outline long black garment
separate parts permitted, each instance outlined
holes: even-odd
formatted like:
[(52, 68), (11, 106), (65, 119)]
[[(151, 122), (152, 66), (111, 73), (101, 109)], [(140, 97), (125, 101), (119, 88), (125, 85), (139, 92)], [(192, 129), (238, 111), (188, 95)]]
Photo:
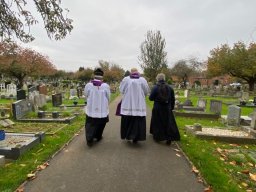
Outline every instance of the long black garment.
[(85, 125), (86, 135), (86, 140), (89, 141), (93, 141), (94, 138), (99, 140), (102, 137), (103, 131), (107, 122), (109, 121), (109, 117), (108, 116), (105, 118), (93, 118), (86, 115), (86, 121)]
[[(172, 111), (174, 108), (175, 101), (174, 92), (172, 88), (167, 84), (163, 81), (159, 81), (153, 88), (149, 97), (150, 101), (154, 101), (154, 105), (152, 110), (152, 114), (150, 126), (150, 133), (153, 134), (153, 138), (158, 141), (162, 141), (167, 140), (176, 141), (180, 140), (180, 136), (176, 121)], [(160, 94), (161, 93), (160, 88), (161, 86), (165, 86), (168, 94), (168, 97), (166, 101), (163, 101)]]
[(121, 139), (133, 140), (140, 141), (146, 140), (146, 117), (144, 116), (132, 116), (122, 115), (121, 118)]

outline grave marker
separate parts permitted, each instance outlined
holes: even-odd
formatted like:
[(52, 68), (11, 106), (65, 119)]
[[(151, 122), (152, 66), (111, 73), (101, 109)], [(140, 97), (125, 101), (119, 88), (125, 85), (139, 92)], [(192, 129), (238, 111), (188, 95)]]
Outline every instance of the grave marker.
[(240, 125), (240, 124), (241, 108), (235, 105), (230, 105), (228, 108), (227, 122), (229, 126), (230, 125), (236, 126)]

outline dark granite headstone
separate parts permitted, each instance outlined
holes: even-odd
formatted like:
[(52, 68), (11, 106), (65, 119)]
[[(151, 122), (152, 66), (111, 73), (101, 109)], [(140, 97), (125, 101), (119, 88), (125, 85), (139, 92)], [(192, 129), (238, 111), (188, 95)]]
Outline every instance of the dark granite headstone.
[(27, 100), (19, 100), (17, 101), (13, 103), (12, 102), (12, 107), (13, 115), (15, 119), (19, 119), (25, 116), (27, 113), (32, 111), (32, 109), (33, 105), (31, 101)]
[(52, 105), (55, 107), (62, 105), (62, 94), (60, 93), (56, 94), (53, 94), (52, 97)]
[(20, 89), (18, 90), (17, 91), (17, 100), (19, 100), (26, 99), (26, 91), (21, 89)]

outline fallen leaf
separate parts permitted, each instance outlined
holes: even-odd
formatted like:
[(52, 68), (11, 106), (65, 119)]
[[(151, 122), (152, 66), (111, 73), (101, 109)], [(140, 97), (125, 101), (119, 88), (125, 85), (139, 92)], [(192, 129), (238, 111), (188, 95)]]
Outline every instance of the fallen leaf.
[(14, 192), (24, 192), (24, 188), (19, 188)]
[(204, 192), (213, 192), (211, 187), (208, 187), (204, 189)]
[(222, 153), (222, 149), (218, 147), (216, 150), (217, 152)]
[(180, 152), (180, 150), (176, 149), (174, 149), (175, 151)]
[(176, 156), (181, 157), (181, 155), (176, 153)]
[(37, 170), (40, 171), (45, 169), (47, 167), (44, 165), (39, 165), (38, 167), (37, 165)]
[(232, 161), (228, 163), (231, 165), (236, 165), (236, 161)]
[(220, 157), (220, 160), (224, 161), (226, 160), (222, 157)]
[(49, 167), (49, 163), (47, 162), (46, 161), (43, 165), (47, 167), (48, 165)]
[(215, 142), (212, 143), (215, 145), (217, 145), (217, 143)]
[(246, 148), (248, 149), (249, 148), (246, 144), (245, 147)]
[(254, 166), (254, 164), (249, 162), (247, 164), (252, 167)]
[(35, 178), (35, 174), (27, 174), (27, 178), (30, 180), (36, 179)]
[(248, 174), (249, 174), (249, 170), (242, 170), (241, 173)]
[(242, 182), (241, 185), (245, 187), (248, 187), (248, 184), (244, 182)]
[(249, 173), (249, 177), (250, 175), (251, 180), (256, 181), (256, 174)]
[(27, 165), (25, 164), (20, 164), (21, 167), (25, 167)]
[(247, 190), (245, 191), (247, 192), (254, 192), (250, 189), (249, 189)]
[(75, 134), (75, 136), (79, 136), (79, 134)]
[(197, 173), (199, 173), (199, 171), (194, 165), (192, 168), (192, 172)]
[(228, 144), (231, 146), (235, 146), (233, 147), (238, 146), (239, 146), (239, 144)]

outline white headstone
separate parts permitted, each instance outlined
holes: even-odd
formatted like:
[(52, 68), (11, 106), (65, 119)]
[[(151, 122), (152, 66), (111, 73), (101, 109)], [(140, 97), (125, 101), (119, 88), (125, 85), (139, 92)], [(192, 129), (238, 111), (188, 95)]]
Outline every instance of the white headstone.
[(15, 84), (11, 83), (12, 84), (8, 84), (6, 90), (6, 91), (7, 96), (11, 96), (9, 95), (16, 96), (17, 94), (17, 88)]
[(251, 123), (251, 127), (252, 129), (256, 129), (256, 113), (254, 110), (252, 117)]
[(210, 100), (210, 111), (214, 113), (221, 114), (222, 108), (222, 101), (216, 100)]

